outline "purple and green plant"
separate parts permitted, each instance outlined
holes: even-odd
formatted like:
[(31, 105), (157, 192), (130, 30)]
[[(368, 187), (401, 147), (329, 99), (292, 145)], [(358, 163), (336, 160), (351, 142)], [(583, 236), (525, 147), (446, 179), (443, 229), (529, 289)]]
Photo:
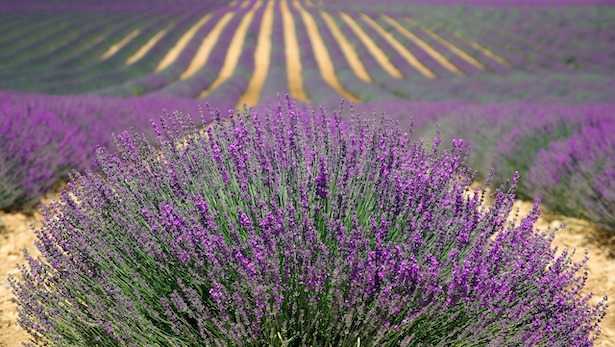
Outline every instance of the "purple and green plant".
[(549, 345), (590, 346), (599, 333), (598, 323), (604, 314), (605, 302), (590, 304), (591, 295), (584, 294), (584, 262), (574, 263), (571, 252), (556, 252), (551, 246), (552, 234), (535, 231), (538, 207), (517, 223), (506, 221), (511, 214), (516, 176), (509, 186), (497, 191), (489, 205), (484, 192), (469, 189), (472, 179), (464, 163), (467, 148), (462, 140), (453, 140), (450, 150), (442, 149), (437, 138), (429, 150), (387, 120), (340, 116), (341, 112), (305, 111), (290, 103), (234, 114), (210, 125), (196, 124), (180, 116), (155, 124), (156, 142), (124, 132), (116, 137), (117, 153), (102, 150), (97, 154), (101, 171), (76, 175), (59, 201), (48, 206), (44, 226), (37, 231), (40, 258), (28, 257), (28, 264), (11, 283), (20, 306), (19, 324), (31, 334), (34, 343), (111, 346), (122, 345), (264, 345), (409, 346), (446, 344), (471, 345)]

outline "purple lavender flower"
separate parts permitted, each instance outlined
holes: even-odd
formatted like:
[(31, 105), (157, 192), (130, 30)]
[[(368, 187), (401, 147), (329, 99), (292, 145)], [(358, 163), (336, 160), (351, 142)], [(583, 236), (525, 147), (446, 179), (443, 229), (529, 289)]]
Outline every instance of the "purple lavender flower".
[(555, 345), (590, 346), (598, 334), (598, 324), (605, 311), (605, 301), (592, 305), (584, 292), (583, 262), (575, 263), (568, 252), (554, 253), (549, 236), (536, 232), (533, 226), (539, 214), (538, 206), (518, 224), (505, 223), (514, 203), (514, 184), (498, 191), (491, 206), (483, 206), (483, 192), (469, 189), (472, 178), (464, 163), (465, 143), (456, 139), (448, 151), (443, 144), (427, 150), (400, 131), (394, 122), (335, 112), (305, 110), (287, 101), (275, 105), (237, 114), (208, 126), (207, 136), (200, 130), (205, 124), (192, 124), (196, 130), (187, 135), (174, 130), (190, 121), (179, 115), (158, 127), (159, 143), (148, 142), (145, 137), (123, 138), (119, 153), (100, 151), (101, 172), (77, 175), (59, 202), (49, 205), (45, 224), (37, 233), (41, 258), (30, 258), (19, 279), (10, 280), (20, 306), (20, 323), (37, 343), (70, 343), (78, 345), (304, 345), (378, 346), (455, 344), (464, 345)]

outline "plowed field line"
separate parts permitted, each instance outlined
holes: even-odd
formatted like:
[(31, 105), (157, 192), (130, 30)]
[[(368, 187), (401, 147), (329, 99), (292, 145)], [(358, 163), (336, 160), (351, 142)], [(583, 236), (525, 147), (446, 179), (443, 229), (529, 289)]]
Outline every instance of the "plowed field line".
[(464, 75), (462, 71), (447, 59), (447, 58), (437, 51), (427, 43), (402, 26), (399, 22), (390, 16), (384, 15), (383, 17), (385, 21), (398, 31), (401, 35), (405, 37), (411, 41), (416, 45), (422, 49), (443, 67), (452, 73), (459, 76), (463, 76)]
[(417, 23), (407, 17), (406, 19), (409, 23), (418, 27), (426, 33), (436, 41), (448, 49), (453, 53), (463, 60), (480, 70), (485, 70), (485, 66), (480, 62), (474, 58), (464, 51), (457, 47), (453, 44), (434, 32), (428, 29), (421, 26)]
[(151, 38), (132, 55), (126, 60), (126, 65), (131, 65), (137, 62), (143, 58), (167, 33), (171, 28), (174, 25), (172, 24), (159, 32)]
[(383, 69), (392, 77), (398, 79), (402, 79), (403, 75), (397, 67), (392, 63), (384, 52), (369, 36), (353, 18), (342, 11), (341, 16), (342, 20), (348, 25), (353, 32), (365, 46), (370, 53)]
[(334, 65), (324, 42), (319, 32), (316, 22), (309, 12), (304, 9), (298, 0), (294, 0), (294, 5), (300, 13), (304, 24), (313, 50), (315, 59), (319, 68), (323, 80), (336, 91), (339, 95), (352, 102), (360, 102), (360, 99), (344, 88), (343, 86), (337, 78)]
[(285, 53), (287, 72), (288, 86), (290, 94), (293, 98), (303, 102), (308, 102), (309, 99), (304, 89), (303, 78), (303, 72), (301, 60), (301, 53), (297, 38), (295, 27), (295, 22), (292, 14), (289, 9), (287, 0), (281, 0), (280, 6), (284, 29), (284, 35)]
[(332, 35), (340, 47), (351, 69), (357, 77), (364, 82), (371, 83), (372, 79), (353, 46), (348, 39), (340, 29), (335, 20), (331, 15), (324, 11), (321, 11), (320, 14), (328, 28), (331, 31)]
[(197, 73), (205, 66), (223, 31), (235, 15), (235, 12), (228, 12), (219, 20), (205, 38), (202, 43), (187, 69), (182, 74), (180, 77), (181, 80), (185, 80), (192, 77)]
[(363, 21), (375, 31), (404, 58), (408, 64), (418, 71), (425, 77), (429, 79), (435, 79), (436, 75), (426, 66), (417, 59), (414, 55), (389, 32), (387, 31), (375, 21), (371, 18), (365, 14), (362, 14), (361, 17)]
[(456, 32), (453, 32), (453, 35), (457, 36), (460, 39), (468, 44), (473, 48), (480, 52), (489, 58), (502, 65), (509, 67), (512, 65), (504, 58), (495, 53), (491, 50), (475, 41), (469, 39)]
[(199, 95), (199, 98), (205, 98), (232, 76), (238, 64), (241, 55), (248, 30), (254, 18), (256, 12), (262, 4), (262, 0), (258, 0), (254, 6), (242, 19), (231, 41), (224, 60), (224, 64), (221, 69), (219, 74), (215, 81), (205, 90)]
[(268, 74), (271, 61), (272, 41), (272, 36), (274, 21), (274, 0), (269, 0), (261, 22), (261, 26), (254, 55), (254, 71), (246, 90), (239, 100), (236, 106), (243, 107), (244, 105), (250, 107), (256, 105), (260, 99), (261, 93)]
[(159, 72), (163, 70), (174, 63), (182, 52), (193, 38), (201, 27), (210, 20), (212, 16), (211, 14), (208, 14), (203, 17), (181, 36), (181, 37), (176, 43), (167, 53), (163, 59), (161, 60), (156, 69), (156, 72)]
[(105, 61), (113, 56), (124, 47), (128, 44), (141, 33), (141, 29), (135, 29), (118, 42), (109, 47), (106, 52), (102, 54), (100, 58), (101, 61)]

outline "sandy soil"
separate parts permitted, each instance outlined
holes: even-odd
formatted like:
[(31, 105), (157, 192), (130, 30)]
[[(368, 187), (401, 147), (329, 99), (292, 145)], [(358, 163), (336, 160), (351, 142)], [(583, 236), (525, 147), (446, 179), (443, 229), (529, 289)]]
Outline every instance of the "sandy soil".
[(35, 227), (41, 223), (41, 216), (37, 214), (30, 216), (22, 214), (0, 214), (0, 347), (6, 347), (19, 346), (21, 342), (26, 341), (28, 336), (17, 324), (17, 308), (8, 283), (8, 275), (17, 273), (17, 266), (23, 262), (24, 258), (21, 250), (25, 248), (29, 250), (32, 254), (37, 254), (34, 245), (35, 236), (32, 227)]
[[(23, 256), (20, 250), (25, 248), (35, 254), (33, 226), (41, 225), (41, 216), (37, 213), (31, 216), (22, 214), (0, 214), (0, 225), (4, 225), (0, 230), (0, 347), (6, 347), (19, 346), (22, 341), (27, 341), (27, 334), (16, 325), (17, 309), (8, 285), (7, 276), (17, 272), (17, 265), (23, 262)], [(560, 231), (556, 236), (555, 245), (561, 247), (576, 248), (580, 258), (586, 249), (590, 253), (588, 289), (596, 295), (596, 301), (606, 294), (611, 298), (615, 298), (615, 275), (615, 259), (612, 255), (612, 240), (608, 240), (589, 223), (585, 221), (557, 216), (545, 215), (539, 222), (538, 228), (557, 227), (565, 223), (566, 229)], [(610, 305), (606, 318), (602, 323), (602, 335), (595, 345), (602, 347), (615, 347), (615, 305)], [(520, 202), (516, 205), (524, 216), (531, 208), (531, 204), (526, 202)]]

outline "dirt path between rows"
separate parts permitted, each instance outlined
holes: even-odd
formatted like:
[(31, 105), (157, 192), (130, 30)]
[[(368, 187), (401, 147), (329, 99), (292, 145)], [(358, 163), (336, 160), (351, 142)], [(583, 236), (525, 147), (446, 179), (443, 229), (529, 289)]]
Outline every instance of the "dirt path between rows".
[[(32, 226), (39, 226), (41, 222), (41, 217), (38, 213), (31, 216), (20, 214), (0, 214), (0, 225), (4, 225), (4, 229), (0, 228), (0, 347), (9, 347), (18, 346), (27, 339), (27, 334), (16, 325), (17, 315), (17, 308), (8, 285), (7, 276), (17, 272), (17, 266), (23, 262), (23, 256), (20, 250), (24, 248), (36, 254), (34, 243), (35, 238)], [(563, 223), (568, 227), (556, 234), (555, 245), (561, 247), (576, 248), (578, 256), (582, 257), (585, 250), (590, 253), (588, 289), (594, 293), (596, 302), (606, 293), (611, 299), (615, 298), (615, 269), (615, 258), (609, 255), (609, 249), (601, 244), (600, 235), (591, 224), (585, 221), (557, 216), (546, 216), (538, 221), (538, 228), (557, 227)], [(604, 347), (615, 347), (615, 305), (611, 304), (606, 317), (602, 324), (602, 334), (595, 346)], [(532, 204), (525, 202), (519, 202), (516, 207), (520, 209), (522, 217), (530, 210)]]

